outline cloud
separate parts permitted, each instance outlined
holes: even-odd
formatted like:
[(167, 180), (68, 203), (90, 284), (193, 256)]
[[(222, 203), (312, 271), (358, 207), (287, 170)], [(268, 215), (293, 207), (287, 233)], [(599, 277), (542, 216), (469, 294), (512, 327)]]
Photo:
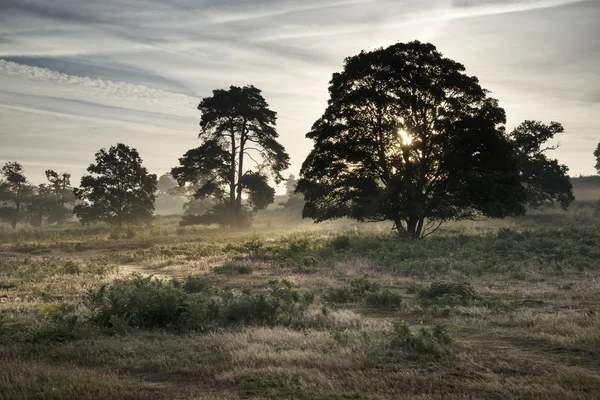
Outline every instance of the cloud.
[[(599, 63), (600, 5), (597, 1), (557, 0), (248, 0), (107, 0), (90, 3), (78, 0), (0, 0), (0, 131), (0, 162), (13, 153), (37, 163), (38, 148), (48, 148), (62, 155), (49, 161), (77, 165), (100, 147), (119, 140), (135, 144), (156, 173), (164, 172), (186, 150), (196, 144), (199, 114), (196, 108), (199, 98), (209, 95), (213, 89), (252, 83), (263, 90), (266, 99), (279, 116), (278, 125), (283, 144), (290, 149), (294, 174), (312, 145), (303, 136), (323, 110), (327, 100), (327, 85), (332, 73), (341, 69), (344, 57), (398, 41), (432, 41), (446, 55), (466, 65), (468, 73), (477, 75), (517, 120), (522, 116), (557, 119), (573, 129), (577, 145), (560, 154), (580, 167), (576, 171), (590, 171), (585, 162), (571, 155), (589, 145), (600, 86), (596, 78)], [(27, 151), (28, 142), (37, 149)]]

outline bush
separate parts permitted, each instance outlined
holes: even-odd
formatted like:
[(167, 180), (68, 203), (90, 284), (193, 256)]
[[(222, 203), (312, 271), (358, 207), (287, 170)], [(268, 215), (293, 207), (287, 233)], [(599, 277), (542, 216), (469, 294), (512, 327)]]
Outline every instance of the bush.
[(419, 300), (427, 305), (439, 305), (452, 306), (461, 305), (465, 306), (469, 304), (473, 301), (479, 300), (479, 298), (471, 284), (467, 283), (437, 282), (433, 282), (429, 287), (421, 289), (418, 293)]
[(331, 245), (337, 250), (344, 250), (350, 248), (350, 239), (348, 236), (342, 235), (344, 236), (339, 236), (335, 238), (331, 241)]
[(130, 328), (159, 328), (206, 331), (214, 328), (241, 325), (280, 325), (291, 326), (304, 315), (313, 300), (312, 296), (298, 293), (288, 281), (270, 281), (266, 290), (246, 290), (241, 292), (232, 290), (217, 290), (199, 277), (189, 277), (183, 281), (164, 281), (150, 277), (144, 278), (138, 276), (129, 280), (119, 281), (103, 286), (88, 296), (88, 302), (92, 311), (92, 320), (101, 327), (122, 332)]
[(390, 291), (390, 290), (385, 289), (379, 291), (368, 293), (365, 298), (365, 301), (368, 306), (376, 308), (382, 308), (386, 309), (399, 308), (402, 304), (402, 297), (400, 293)]
[(245, 265), (240, 265), (233, 263), (226, 263), (222, 265), (214, 268), (213, 272), (217, 274), (230, 275), (246, 275), (251, 274), (253, 270), (252, 267)]
[(392, 332), (389, 341), (389, 347), (392, 352), (399, 352), (408, 359), (417, 359), (425, 357), (439, 359), (452, 353), (451, 344), (452, 340), (444, 326), (437, 325), (430, 329), (422, 328), (415, 334), (411, 331), (409, 326), (403, 321), (392, 321)]
[(93, 313), (93, 320), (102, 327), (111, 327), (115, 317), (128, 320), (130, 325), (137, 328), (176, 327), (189, 306), (187, 294), (181, 287), (176, 287), (171, 282), (167, 282), (151, 277), (143, 278), (139, 276), (129, 280), (117, 281), (110, 285), (103, 285), (97, 291), (90, 293), (88, 298), (90, 307)]
[(362, 302), (367, 306), (379, 308), (390, 308), (399, 307), (402, 302), (402, 297), (399, 293), (393, 292), (387, 289), (382, 289), (378, 283), (372, 282), (364, 278), (355, 278), (349, 282), (348, 286), (337, 288), (329, 288), (324, 297), (328, 301), (336, 303), (345, 303)]

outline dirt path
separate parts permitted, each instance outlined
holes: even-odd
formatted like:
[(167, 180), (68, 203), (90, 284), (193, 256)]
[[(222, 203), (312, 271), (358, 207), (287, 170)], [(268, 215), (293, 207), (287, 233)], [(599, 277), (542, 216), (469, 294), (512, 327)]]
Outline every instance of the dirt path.
[(156, 273), (148, 269), (138, 265), (132, 264), (122, 264), (117, 267), (118, 269), (116, 273), (117, 276), (129, 276), (135, 274), (141, 275), (145, 277), (152, 276), (157, 278), (163, 280), (171, 279), (173, 276), (165, 274)]

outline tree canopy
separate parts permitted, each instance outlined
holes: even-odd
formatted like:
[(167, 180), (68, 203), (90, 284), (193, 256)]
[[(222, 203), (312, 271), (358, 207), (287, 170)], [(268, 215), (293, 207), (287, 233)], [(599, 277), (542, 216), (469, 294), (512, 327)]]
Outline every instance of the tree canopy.
[(572, 184), (568, 175), (568, 166), (559, 164), (557, 160), (548, 158), (546, 153), (558, 147), (544, 145), (557, 134), (564, 132), (564, 128), (560, 123), (552, 122), (548, 125), (538, 121), (526, 120), (511, 132), (510, 137), (514, 146), (522, 183), (526, 191), (527, 197), (527, 205), (532, 208), (538, 208), (552, 205), (557, 202), (564, 210), (568, 207), (574, 199)]
[(157, 178), (155, 174), (149, 174), (146, 168), (142, 166), (142, 160), (137, 150), (124, 144), (120, 143), (108, 149), (102, 149), (95, 154), (95, 162), (86, 169), (90, 174), (82, 177), (80, 187), (74, 190), (75, 195), (82, 203), (75, 206), (74, 213), (84, 223), (101, 221), (120, 226), (125, 223), (149, 222), (152, 217), (157, 187)]
[[(189, 185), (198, 185), (195, 195), (197, 199), (212, 198), (217, 205), (203, 215), (195, 219), (199, 223), (218, 223), (239, 226), (247, 219), (246, 208), (255, 211), (265, 208), (274, 201), (274, 190), (269, 184), (269, 176), (277, 183), (283, 180), (281, 172), (289, 167), (289, 157), (283, 146), (276, 139), (280, 136), (276, 130), (276, 113), (270, 109), (260, 90), (252, 86), (238, 87), (232, 86), (227, 90), (214, 90), (212, 96), (204, 98), (197, 108), (203, 113), (200, 122), (201, 131), (198, 137), (203, 143), (197, 148), (187, 151), (180, 160), (180, 166), (173, 168), (171, 173), (180, 186)], [(247, 208), (241, 201), (247, 196)], [(248, 168), (248, 159), (252, 163), (252, 167)]]
[[(543, 202), (549, 197), (565, 199), (544, 190), (528, 190), (521, 178), (521, 167), (535, 169), (535, 160), (542, 152), (537, 145), (543, 143), (543, 136), (535, 126), (526, 125), (515, 131), (513, 141), (505, 131), (505, 112), (480, 84), (477, 78), (466, 74), (464, 65), (444, 57), (433, 45), (417, 42), (400, 43), (347, 58), (342, 72), (334, 74), (329, 86), (330, 100), (323, 116), (315, 122), (307, 137), (313, 140), (314, 147), (303, 164), (297, 190), (304, 194), (306, 202), (302, 215), (319, 221), (347, 216), (362, 221), (393, 221), (397, 230), (418, 238), (428, 235), (445, 221), (468, 219), (480, 216), (497, 218), (524, 213), (528, 197)], [(536, 188), (538, 173), (529, 173), (527, 181), (529, 189)], [(551, 163), (555, 170), (549, 174), (565, 172)], [(534, 128), (535, 134), (529, 136), (530, 128)], [(552, 125), (550, 131), (555, 132), (557, 127)], [(558, 186), (564, 189), (562, 180)]]
[(21, 164), (14, 161), (10, 161), (3, 166), (0, 171), (0, 219), (10, 223), (14, 230), (18, 222), (26, 218), (25, 208), (28, 200), (33, 192), (33, 185), (30, 184), (24, 174), (24, 170)]
[(594, 156), (596, 160), (595, 168), (600, 175), (600, 144), (599, 142), (596, 149), (594, 152)]

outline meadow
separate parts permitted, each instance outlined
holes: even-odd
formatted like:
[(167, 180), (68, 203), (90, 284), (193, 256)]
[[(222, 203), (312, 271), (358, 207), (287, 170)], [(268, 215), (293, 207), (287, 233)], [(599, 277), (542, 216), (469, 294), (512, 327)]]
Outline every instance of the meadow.
[(39, 228), (0, 229), (0, 399), (189, 399), (598, 399), (600, 395), (600, 214), (597, 204), (600, 194), (598, 180), (576, 180), (576, 200), (568, 211), (549, 209), (518, 218), (448, 223), (434, 235), (419, 241), (401, 239), (391, 232), (389, 224), (359, 224), (350, 220), (316, 225), (270, 209), (257, 216), (253, 228), (241, 232), (225, 228), (193, 226), (179, 227), (179, 216), (158, 216), (151, 226), (129, 227), (119, 231), (104, 225), (82, 226), (77, 223)]

